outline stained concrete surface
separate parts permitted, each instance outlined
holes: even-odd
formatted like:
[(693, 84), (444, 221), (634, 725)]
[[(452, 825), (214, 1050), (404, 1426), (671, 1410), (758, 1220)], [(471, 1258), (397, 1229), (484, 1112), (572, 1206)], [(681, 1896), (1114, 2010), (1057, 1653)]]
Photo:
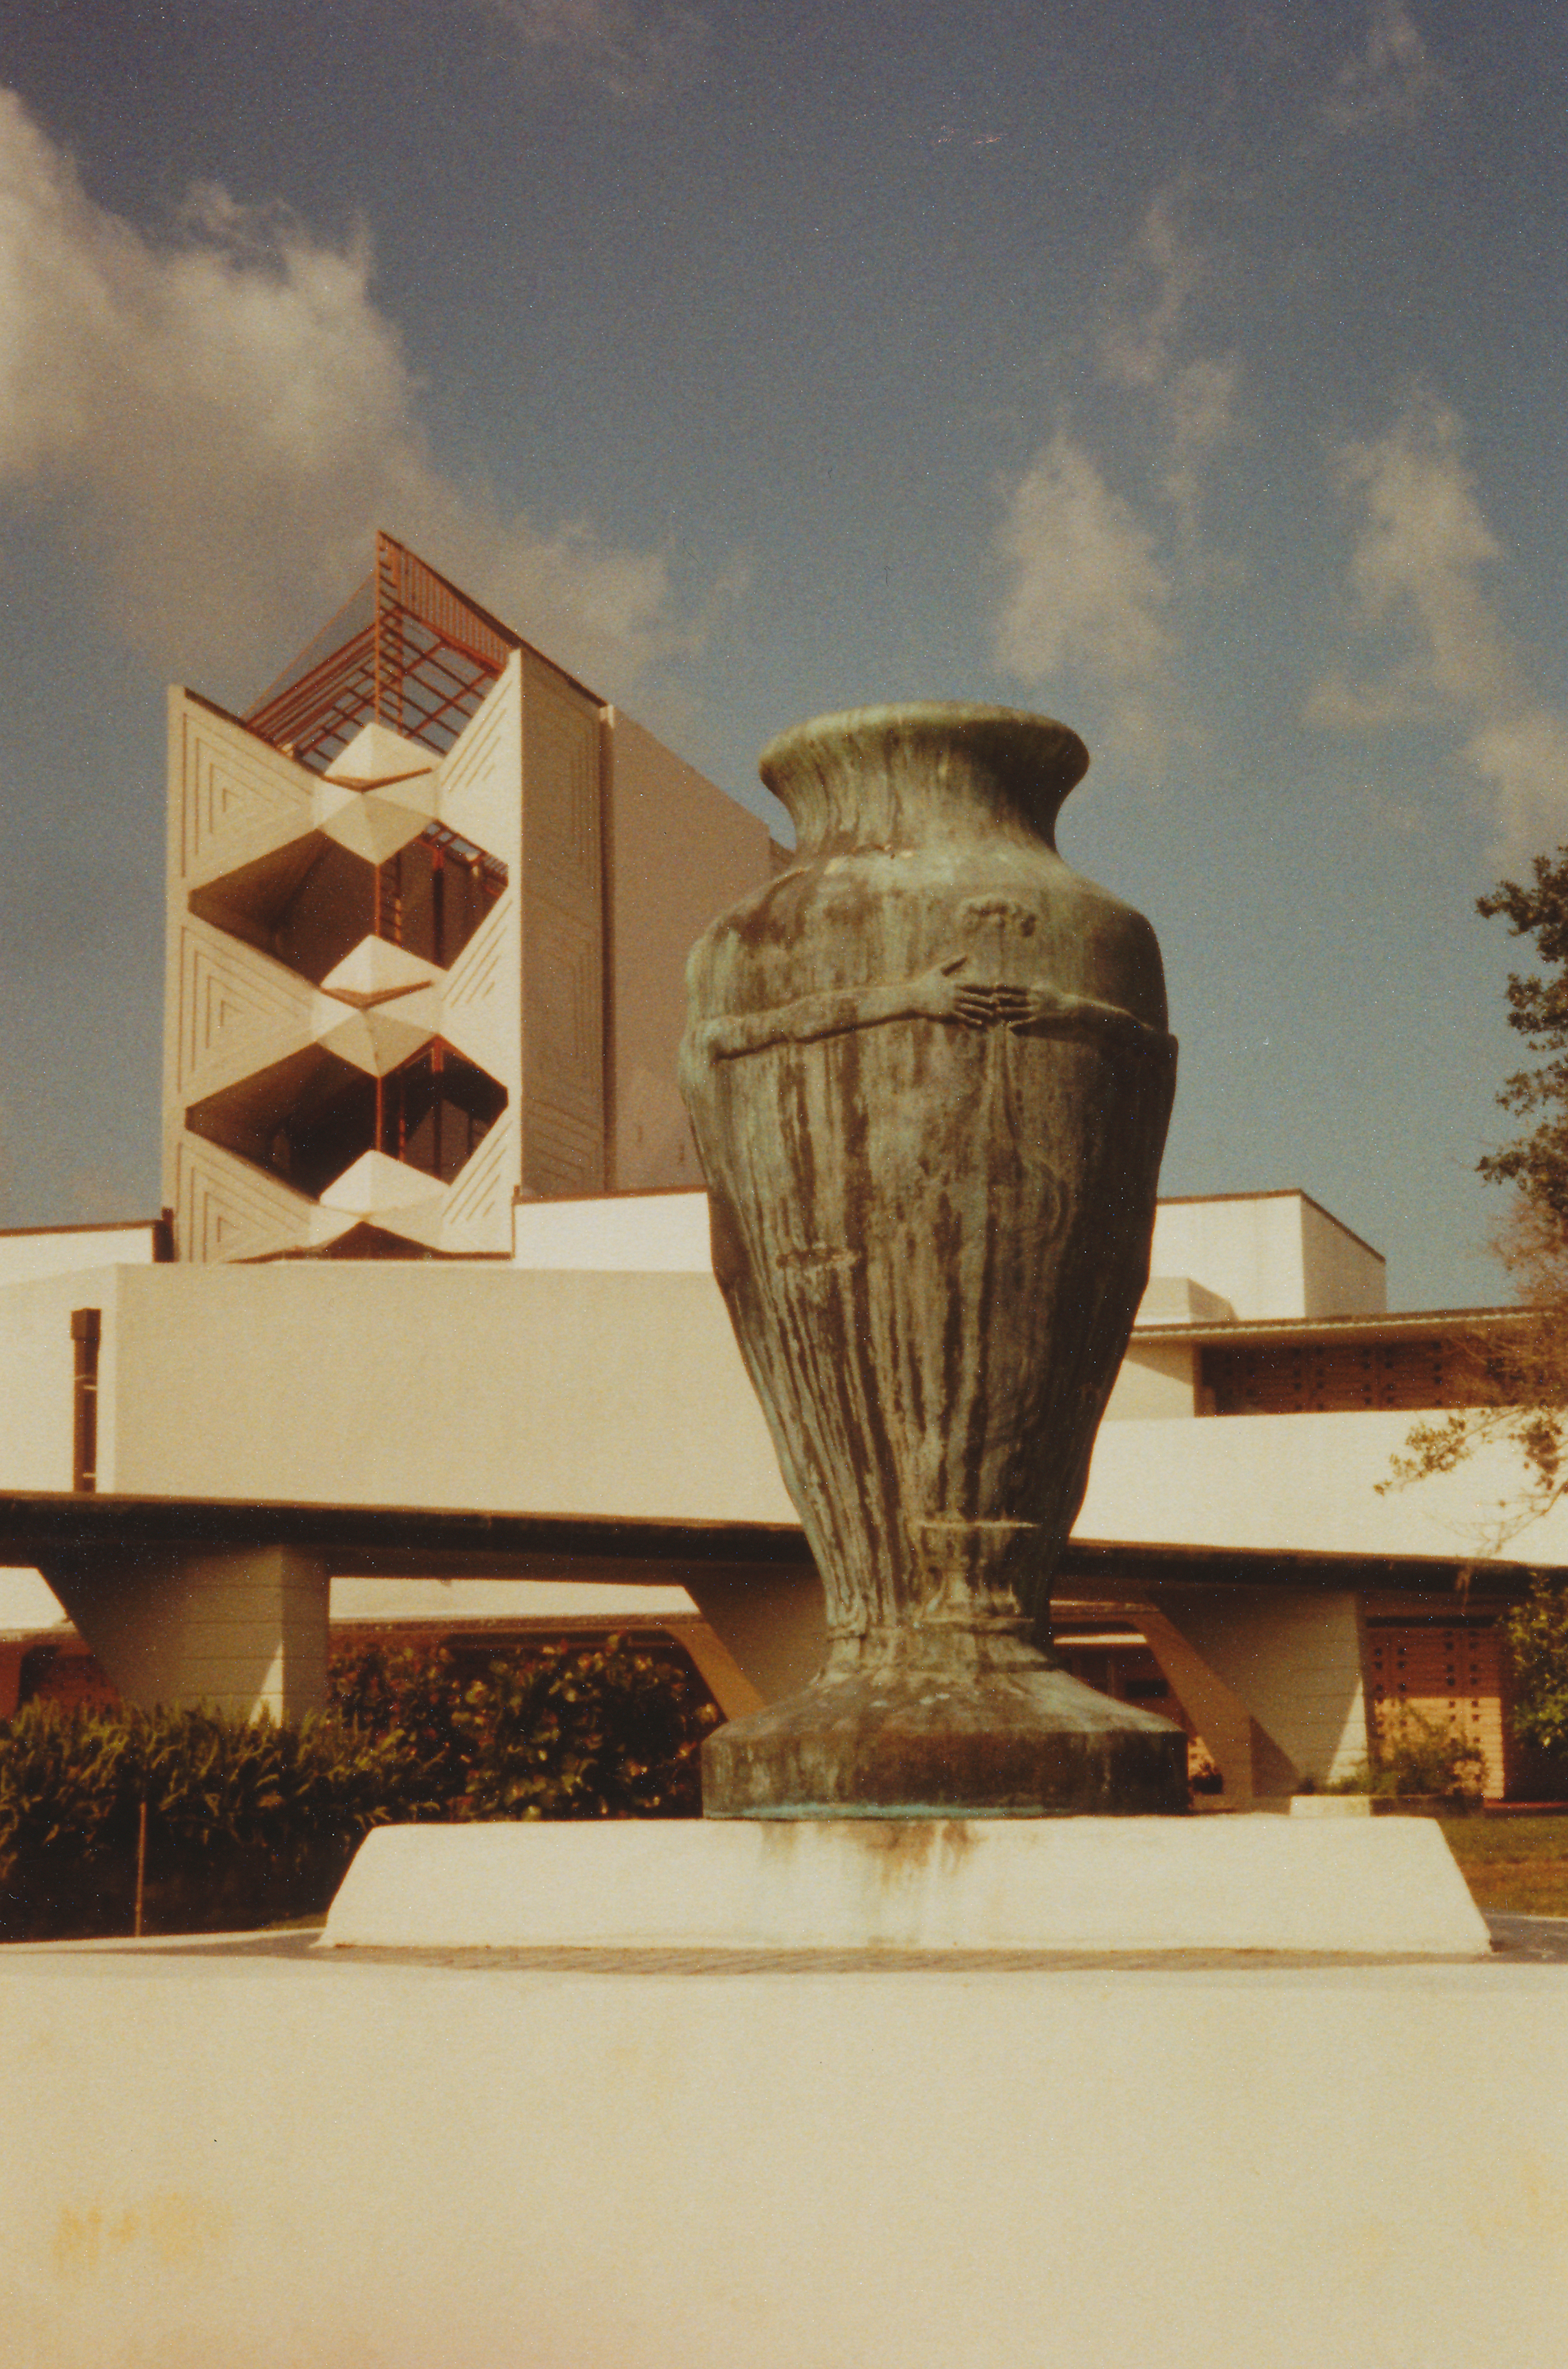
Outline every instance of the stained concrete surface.
[(1495, 1919), (1503, 1949), (1471, 1963), (1325, 1961), (1276, 1953), (1097, 1954), (319, 1951), (312, 1932), (10, 1948), (0, 1953), (0, 2324), (20, 2369), (1311, 2369), (1340, 2356), (1379, 2369), (1494, 2369), (1499, 2361), (1564, 2357), (1568, 2309), (1568, 1920)]

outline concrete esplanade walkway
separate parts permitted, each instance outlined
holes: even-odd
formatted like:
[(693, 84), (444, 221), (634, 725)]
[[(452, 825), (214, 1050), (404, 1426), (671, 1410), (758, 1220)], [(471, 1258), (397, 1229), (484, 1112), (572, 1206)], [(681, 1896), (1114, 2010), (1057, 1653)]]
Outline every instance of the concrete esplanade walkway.
[(1407, 2369), (1559, 2361), (1568, 2350), (1568, 1963), (1547, 1956), (1568, 1926), (1511, 1918), (1490, 1962), (1437, 1963), (1211, 1952), (1185, 1954), (320, 1951), (310, 1935), (12, 1948), (0, 1954), (0, 2311), (5, 2359), (23, 2369), (1024, 2369), (1024, 2364), (1310, 2369), (1339, 2360)]

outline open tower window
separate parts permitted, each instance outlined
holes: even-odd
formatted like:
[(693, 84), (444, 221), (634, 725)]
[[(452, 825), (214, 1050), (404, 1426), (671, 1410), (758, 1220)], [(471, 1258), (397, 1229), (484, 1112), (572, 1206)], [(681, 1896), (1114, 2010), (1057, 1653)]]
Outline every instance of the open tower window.
[(378, 1080), (320, 1047), (309, 1047), (189, 1107), (186, 1121), (192, 1133), (230, 1150), (314, 1200), (372, 1149), (446, 1184), (453, 1181), (508, 1105), (505, 1088), (445, 1042), (436, 1038), (393, 1072)]
[(282, 962), (315, 985), (368, 936), (381, 937), (444, 969), (453, 964), (507, 887), (506, 864), (436, 822), (378, 867), (317, 832), (191, 892), (190, 908), (200, 917)]

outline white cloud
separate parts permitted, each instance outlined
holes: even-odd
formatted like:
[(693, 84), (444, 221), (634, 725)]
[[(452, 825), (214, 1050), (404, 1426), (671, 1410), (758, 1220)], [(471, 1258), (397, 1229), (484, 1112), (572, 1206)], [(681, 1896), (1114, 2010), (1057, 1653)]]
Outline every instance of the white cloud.
[(1352, 560), (1352, 578), (1366, 615), (1376, 621), (1406, 613), (1417, 631), (1422, 665), (1440, 700), (1489, 703), (1511, 687), (1515, 665), (1481, 578), (1502, 552), (1480, 506), (1474, 477), (1463, 456), (1463, 425), (1450, 406), (1420, 396), (1381, 439), (1347, 444), (1339, 455), (1342, 484), (1364, 505), (1365, 520)]
[(1499, 828), (1496, 853), (1505, 866), (1516, 866), (1521, 859), (1558, 846), (1568, 839), (1568, 716), (1542, 703), (1482, 721), (1465, 743), (1465, 756), (1494, 795)]
[(0, 92), (0, 487), (49, 496), (101, 568), (109, 619), (147, 660), (231, 698), (262, 687), (306, 616), (328, 613), (368, 569), (372, 531), (385, 526), (604, 693), (619, 692), (681, 638), (664, 556), (610, 544), (585, 521), (544, 531), (485, 491), (447, 478), (432, 461), (418, 415), (417, 384), (395, 328), (374, 305), (366, 242), (324, 246), (286, 211), (239, 208), (218, 188), (194, 191), (176, 237), (158, 244), (88, 200), (74, 170), (10, 94)]
[(1180, 180), (1158, 190), (1149, 203), (1118, 280), (1118, 293), (1100, 333), (1097, 358), (1102, 377), (1148, 401), (1160, 449), (1153, 479), (1160, 497), (1174, 507), (1190, 552), (1197, 534), (1205, 472), (1217, 448), (1236, 434), (1240, 372), (1235, 356), (1182, 358), (1192, 300), (1210, 275), (1210, 257), (1191, 233), (1191, 184)]
[(1339, 134), (1360, 132), (1388, 125), (1407, 126), (1448, 94), (1447, 81), (1436, 63), (1404, 0), (1371, 0), (1365, 49), (1343, 64), (1321, 112), (1327, 130)]
[(707, 21), (700, 11), (672, 0), (478, 0), (478, 4), (509, 29), (525, 51), (555, 59), (585, 75), (620, 100), (649, 104), (688, 86), (701, 70), (708, 40)]
[(1173, 185), (1157, 192), (1148, 207), (1133, 246), (1125, 278), (1128, 290), (1101, 333), (1100, 364), (1105, 378), (1124, 386), (1149, 389), (1162, 383), (1171, 370), (1173, 348), (1189, 302), (1204, 275), (1205, 257), (1188, 234), (1188, 202), (1185, 187)]
[(1111, 744), (1147, 763), (1157, 762), (1166, 737), (1158, 715), (1174, 643), (1162, 613), (1170, 596), (1170, 582), (1156, 556), (1153, 537), (1131, 506), (1107, 485), (1090, 454), (1059, 428), (1011, 494), (997, 542), (1011, 578), (995, 637), (999, 667), (1036, 689), (1064, 675), (1078, 675), (1104, 693)]
[(1160, 492), (1174, 506), (1189, 536), (1196, 533), (1204, 468), (1216, 450), (1236, 434), (1239, 367), (1233, 356), (1222, 359), (1204, 358), (1191, 362), (1176, 372), (1164, 391), (1169, 443), (1166, 461), (1160, 481)]
[(1393, 642), (1393, 655), (1381, 670), (1358, 680), (1341, 671), (1320, 683), (1308, 701), (1306, 721), (1327, 730), (1376, 731), (1412, 723), (1451, 724), (1463, 731), (1462, 754), (1496, 809), (1499, 859), (1509, 864), (1568, 833), (1568, 716), (1537, 695), (1496, 604), (1490, 580), (1504, 555), (1482, 507), (1473, 474), (1463, 454), (1463, 425), (1451, 407), (1423, 395), (1413, 401), (1383, 437), (1347, 444), (1336, 458), (1341, 490), (1361, 513), (1349, 574), (1362, 624)]

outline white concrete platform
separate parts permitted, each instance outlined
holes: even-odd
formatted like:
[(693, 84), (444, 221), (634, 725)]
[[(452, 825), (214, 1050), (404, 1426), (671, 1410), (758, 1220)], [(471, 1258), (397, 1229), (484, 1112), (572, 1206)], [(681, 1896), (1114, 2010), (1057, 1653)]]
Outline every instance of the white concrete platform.
[(1489, 2369), (1568, 2358), (1568, 1966), (1486, 1963), (1182, 1970), (922, 1972), (887, 1958), (876, 1969), (692, 1974), (530, 1972), (497, 1953), (442, 1965), (223, 1942), (0, 1950), (0, 2353), (14, 2369)]
[(332, 1906), (322, 1947), (444, 1948), (1127, 1950), (1241, 1949), (1471, 1956), (1487, 1951), (1489, 1936), (1438, 1826), (1427, 1820), (1301, 1824), (1271, 1816), (1196, 1819), (711, 1821), (510, 1824), (383, 1828), (367, 1837)]

